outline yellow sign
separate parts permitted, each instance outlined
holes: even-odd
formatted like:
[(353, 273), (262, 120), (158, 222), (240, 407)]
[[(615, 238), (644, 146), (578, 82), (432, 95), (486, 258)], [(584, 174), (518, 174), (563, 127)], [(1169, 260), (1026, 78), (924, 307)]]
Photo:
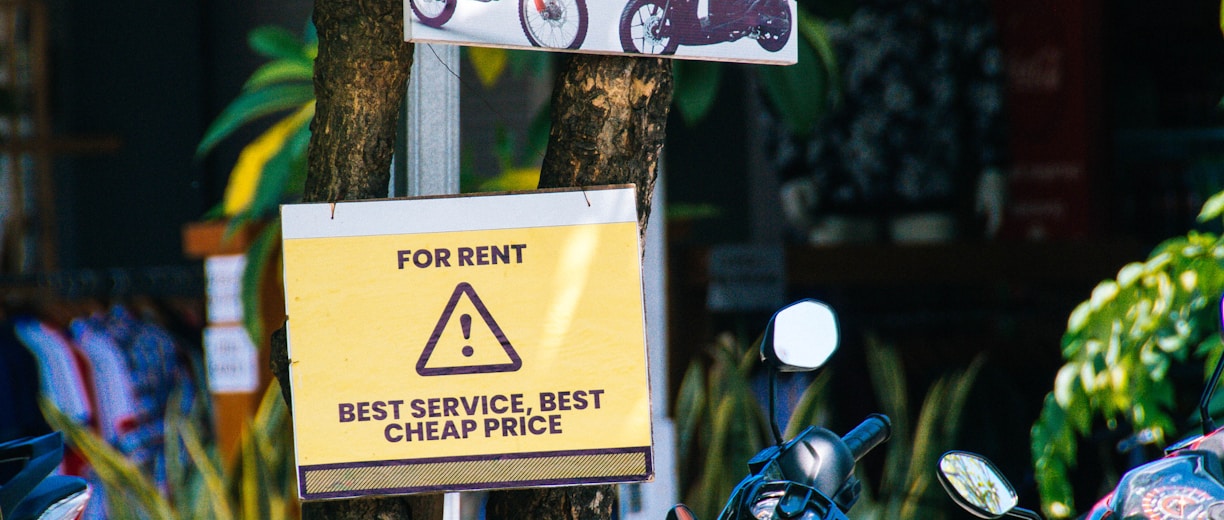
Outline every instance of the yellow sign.
[(461, 197), (283, 205), (284, 272), (289, 332), (294, 428), (300, 496), (306, 500), (370, 495), (649, 480), (652, 476), (650, 406), (635, 195), (632, 187)]

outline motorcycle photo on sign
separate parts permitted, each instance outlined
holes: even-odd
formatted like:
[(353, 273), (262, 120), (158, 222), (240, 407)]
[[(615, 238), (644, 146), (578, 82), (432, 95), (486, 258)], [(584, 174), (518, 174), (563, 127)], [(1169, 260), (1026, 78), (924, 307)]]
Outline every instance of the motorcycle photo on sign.
[[(797, 61), (797, 45), (792, 35), (797, 24), (797, 8), (794, 0), (634, 0), (590, 3), (586, 0), (420, 0), (405, 0), (406, 39), (415, 42), (586, 52), (604, 54), (624, 54), (752, 63), (792, 64)], [(510, 4), (517, 6), (517, 14), (510, 14)], [(517, 16), (519, 24), (510, 21)]]
[(772, 53), (779, 51), (786, 45), (791, 32), (793, 7), (788, 0), (631, 0), (623, 11), (619, 27), (621, 44), (626, 53), (674, 55), (680, 45), (707, 45), (735, 41), (745, 37), (755, 39), (762, 49)]

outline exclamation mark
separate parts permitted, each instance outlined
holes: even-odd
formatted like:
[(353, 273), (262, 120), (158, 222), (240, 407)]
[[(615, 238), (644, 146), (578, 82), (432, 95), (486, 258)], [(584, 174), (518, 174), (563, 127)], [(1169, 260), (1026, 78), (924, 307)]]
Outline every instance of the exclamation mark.
[[(461, 327), (465, 340), (470, 340), (471, 316), (468, 314), (462, 314), (460, 317)], [(462, 354), (466, 357), (471, 357), (474, 353), (474, 348), (470, 345), (465, 345), (462, 350)]]

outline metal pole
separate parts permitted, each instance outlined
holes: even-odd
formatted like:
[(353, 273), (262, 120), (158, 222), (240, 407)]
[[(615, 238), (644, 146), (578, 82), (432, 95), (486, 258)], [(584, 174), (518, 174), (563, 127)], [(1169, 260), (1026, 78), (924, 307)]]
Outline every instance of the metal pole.
[[(458, 46), (420, 43), (415, 46), (414, 59), (402, 116), (405, 125), (403, 142), (398, 143), (389, 192), (393, 196), (413, 196), (459, 194), (460, 162), (460, 84), (459, 79), (460, 51)], [(446, 493), (443, 503), (443, 520), (458, 520), (468, 512), (463, 510), (460, 493)]]
[(393, 196), (412, 196), (454, 194), (459, 192), (460, 124), (459, 97), (460, 93), (459, 72), (460, 51), (458, 46), (434, 44), (417, 44), (402, 119), (405, 123), (405, 139), (397, 151), (389, 193)]

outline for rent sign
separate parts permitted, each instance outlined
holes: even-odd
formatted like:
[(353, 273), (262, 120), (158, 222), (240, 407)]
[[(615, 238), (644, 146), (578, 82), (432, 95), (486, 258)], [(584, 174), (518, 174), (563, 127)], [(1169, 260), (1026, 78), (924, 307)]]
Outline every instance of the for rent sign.
[(580, 191), (554, 191), (504, 195), (288, 205), (282, 207), (285, 283), (289, 330), (294, 425), (300, 492), (305, 500), (366, 495), (647, 480), (652, 476), (650, 413), (636, 208), (632, 186)]

